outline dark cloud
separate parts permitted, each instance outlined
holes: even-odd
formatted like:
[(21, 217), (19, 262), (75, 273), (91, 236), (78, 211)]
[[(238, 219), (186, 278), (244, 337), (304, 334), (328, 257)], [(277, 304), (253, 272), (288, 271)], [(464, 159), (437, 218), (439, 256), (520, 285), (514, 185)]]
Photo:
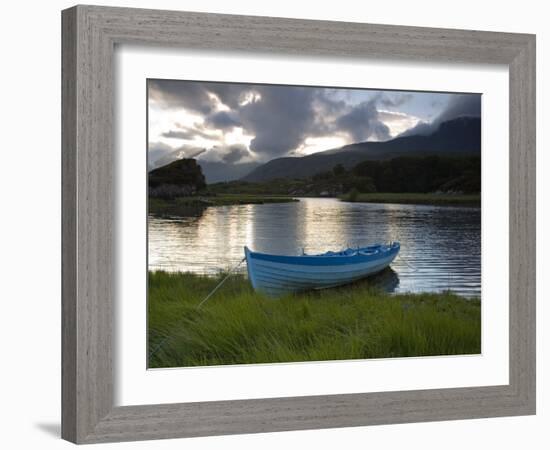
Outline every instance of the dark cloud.
[(168, 138), (187, 140), (191, 140), (195, 138), (196, 134), (196, 131), (188, 130), (170, 130), (167, 132), (162, 133), (162, 136)]
[(210, 115), (206, 117), (205, 122), (209, 126), (219, 129), (229, 129), (235, 127), (241, 126), (241, 123), (239, 119), (238, 113), (233, 111), (221, 111)]
[(220, 162), (228, 164), (240, 164), (245, 162), (249, 162), (254, 159), (252, 154), (246, 146), (242, 144), (236, 144), (227, 146), (221, 145), (217, 145), (212, 147), (199, 156), (200, 161), (215, 162)]
[(222, 154), (222, 160), (227, 163), (232, 164), (237, 163), (245, 158), (250, 156), (250, 153), (247, 147), (239, 144), (240, 145), (234, 145), (227, 148)]
[(159, 103), (164, 107), (169, 108), (184, 108), (189, 111), (196, 112), (203, 114), (208, 114), (212, 112), (215, 105), (214, 101), (208, 94), (208, 90), (204, 89), (204, 83), (183, 82), (176, 80), (149, 80), (148, 85), (148, 94), (150, 99)]
[(313, 93), (314, 101), (314, 105), (318, 113), (324, 115), (324, 116), (328, 115), (333, 117), (338, 115), (342, 113), (347, 108), (348, 104), (344, 100), (335, 98), (334, 94), (338, 91), (335, 89), (323, 89), (315, 89)]
[(239, 116), (247, 132), (255, 136), (251, 142), (250, 149), (257, 153), (270, 158), (284, 155), (299, 146), (311, 132), (315, 124), (315, 116), (313, 106), (315, 95), (315, 90), (310, 88), (281, 86), (256, 86), (255, 89), (260, 96), (259, 100), (248, 103), (240, 108)]
[(148, 88), (150, 98), (160, 103), (165, 107), (172, 108), (183, 108), (190, 111), (198, 112), (204, 114), (209, 114), (215, 112), (216, 101), (212, 96), (217, 97), (219, 101), (226, 105), (231, 109), (237, 109), (250, 89), (250, 85), (225, 83), (202, 82), (154, 79), (156, 80), (149, 80)]
[(220, 101), (232, 110), (236, 110), (245, 99), (248, 93), (254, 90), (255, 86), (247, 84), (219, 83), (204, 83), (203, 85), (205, 89), (217, 96)]
[(336, 90), (322, 89), (315, 89), (313, 93), (313, 110), (315, 111), (313, 121), (310, 127), (308, 135), (314, 137), (331, 135), (339, 131), (336, 126), (336, 119), (349, 109), (348, 104), (343, 100), (337, 99), (332, 95)]
[(356, 106), (347, 113), (341, 116), (337, 120), (337, 125), (339, 129), (345, 131), (350, 134), (355, 142), (365, 141), (373, 138), (380, 141), (386, 140), (390, 138), (390, 129), (380, 119), (376, 105), (378, 99), (375, 99), (363, 102)]
[(409, 93), (393, 93), (392, 95), (386, 94), (382, 95), (380, 99), (379, 98), (379, 103), (383, 106), (387, 108), (394, 108), (399, 107), (403, 105), (413, 99), (413, 95)]
[(449, 102), (446, 108), (436, 119), (439, 123), (462, 116), (479, 117), (481, 116), (481, 95), (477, 94), (464, 94), (451, 97)]
[(443, 122), (460, 117), (481, 117), (481, 94), (457, 94), (452, 96), (451, 96), (445, 108), (431, 123), (421, 122), (419, 124), (403, 133), (399, 136), (406, 136), (418, 134), (421, 135), (428, 135), (435, 131), (439, 125)]

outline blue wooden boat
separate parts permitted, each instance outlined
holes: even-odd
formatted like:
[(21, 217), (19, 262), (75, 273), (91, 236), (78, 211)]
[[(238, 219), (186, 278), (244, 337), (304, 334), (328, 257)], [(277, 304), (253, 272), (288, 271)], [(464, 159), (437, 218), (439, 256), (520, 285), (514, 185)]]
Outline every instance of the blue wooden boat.
[(249, 278), (254, 289), (271, 296), (280, 296), (288, 293), (316, 289), (323, 289), (348, 284), (381, 271), (389, 265), (396, 257), (400, 249), (399, 241), (386, 244), (379, 244), (355, 249), (349, 248), (339, 252), (327, 252), (322, 254), (293, 256), (276, 255), (254, 252), (247, 247), (244, 248)]

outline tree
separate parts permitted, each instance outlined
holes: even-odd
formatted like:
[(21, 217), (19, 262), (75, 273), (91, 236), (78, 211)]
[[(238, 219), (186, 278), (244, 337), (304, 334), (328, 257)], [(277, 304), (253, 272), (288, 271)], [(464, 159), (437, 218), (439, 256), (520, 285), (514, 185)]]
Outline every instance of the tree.
[(337, 164), (337, 165), (333, 167), (333, 172), (335, 176), (339, 176), (345, 174), (346, 172), (346, 170), (342, 164)]

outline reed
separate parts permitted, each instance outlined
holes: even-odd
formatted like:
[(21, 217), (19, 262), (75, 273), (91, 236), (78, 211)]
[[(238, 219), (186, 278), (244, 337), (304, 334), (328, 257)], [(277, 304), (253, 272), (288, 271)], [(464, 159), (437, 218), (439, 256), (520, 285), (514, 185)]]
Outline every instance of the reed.
[(149, 350), (157, 350), (149, 359), (149, 367), (174, 367), (353, 359), (446, 355), (479, 354), (481, 350), (481, 311), (479, 299), (465, 299), (451, 293), (433, 294), (387, 294), (374, 287), (367, 281), (340, 288), (311, 292), (274, 299), (255, 293), (243, 275), (232, 275), (223, 287), (200, 310), (196, 307), (221, 278), (184, 273), (156, 272), (149, 272), (148, 323)]

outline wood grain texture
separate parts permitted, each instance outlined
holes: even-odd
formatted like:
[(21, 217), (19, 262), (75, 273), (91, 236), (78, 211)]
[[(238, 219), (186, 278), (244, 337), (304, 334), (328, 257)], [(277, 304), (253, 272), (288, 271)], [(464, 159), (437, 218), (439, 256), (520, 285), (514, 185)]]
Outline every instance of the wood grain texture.
[(76, 46), (76, 10), (73, 9), (62, 15), (62, 34), (64, 38), (62, 44), (62, 192), (62, 406), (62, 435), (67, 439), (76, 441), (76, 415), (76, 361), (77, 357), (76, 344), (77, 340), (76, 325), (77, 292), (76, 287), (76, 269), (77, 265), (76, 250), (76, 145), (76, 63), (77, 59)]
[(518, 390), (518, 396), (535, 411), (536, 375), (536, 348), (535, 344), (536, 330), (535, 308), (536, 304), (536, 199), (536, 117), (535, 42), (533, 38), (520, 52), (509, 65), (510, 79), (510, 186), (510, 218), (509, 222), (510, 242), (510, 278), (509, 282), (510, 302), (510, 384)]
[[(533, 35), (289, 19), (86, 6), (79, 6), (63, 11), (62, 29), (63, 135), (62, 141), (63, 203), (63, 280), (62, 285), (63, 345), (62, 434), (66, 440), (84, 443), (260, 432), (530, 414), (535, 413), (535, 39)], [(220, 50), (287, 55), (312, 55), (352, 59), (375, 58), (443, 62), (507, 64), (510, 74), (510, 384), (502, 386), (231, 401), (113, 407), (113, 372), (112, 363), (114, 292), (113, 232), (114, 196), (113, 54), (115, 44), (140, 44), (181, 47), (203, 51)]]

